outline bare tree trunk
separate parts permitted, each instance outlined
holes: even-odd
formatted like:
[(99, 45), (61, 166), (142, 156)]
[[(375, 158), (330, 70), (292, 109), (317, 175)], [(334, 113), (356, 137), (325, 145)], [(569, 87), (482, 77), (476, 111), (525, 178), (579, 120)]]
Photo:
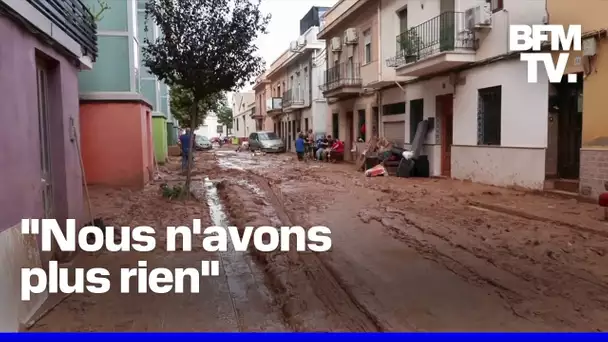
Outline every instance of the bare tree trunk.
[(195, 99), (191, 116), (190, 133), (189, 150), (187, 168), (186, 180), (184, 188), (186, 192), (186, 199), (190, 199), (190, 193), (191, 195), (190, 189), (192, 168), (193, 166), (194, 143), (195, 138), (194, 133), (195, 128), (196, 130), (196, 125), (198, 114), (198, 103)]

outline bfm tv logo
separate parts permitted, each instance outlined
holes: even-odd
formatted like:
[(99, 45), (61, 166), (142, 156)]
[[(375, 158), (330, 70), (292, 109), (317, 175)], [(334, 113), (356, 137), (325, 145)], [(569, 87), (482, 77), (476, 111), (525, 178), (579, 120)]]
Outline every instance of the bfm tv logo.
[[(566, 69), (568, 61), (569, 53), (565, 52), (559, 53), (557, 61), (555, 65), (551, 53), (541, 53), (542, 44), (547, 41), (550, 41), (551, 47), (551, 51), (581, 51), (582, 39), (582, 25), (570, 25), (567, 31), (563, 25), (510, 25), (509, 46), (512, 51), (540, 51), (538, 52), (522, 52), (519, 60), (527, 62), (528, 70), (528, 83), (538, 83), (538, 63), (543, 62), (550, 83), (560, 83)], [(570, 83), (577, 83), (577, 74), (569, 74), (566, 80)]]

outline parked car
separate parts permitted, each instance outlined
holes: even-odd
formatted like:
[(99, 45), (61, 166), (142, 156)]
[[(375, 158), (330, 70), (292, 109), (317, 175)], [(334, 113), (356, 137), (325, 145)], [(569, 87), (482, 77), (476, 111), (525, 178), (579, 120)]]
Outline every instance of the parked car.
[(273, 132), (260, 131), (258, 132), (251, 133), (248, 139), (249, 145), (249, 149), (253, 151), (260, 150), (264, 152), (284, 152), (286, 151), (284, 142)]
[(211, 150), (212, 148), (212, 144), (210, 140), (206, 137), (205, 136), (195, 135), (195, 149), (198, 151), (207, 150)]

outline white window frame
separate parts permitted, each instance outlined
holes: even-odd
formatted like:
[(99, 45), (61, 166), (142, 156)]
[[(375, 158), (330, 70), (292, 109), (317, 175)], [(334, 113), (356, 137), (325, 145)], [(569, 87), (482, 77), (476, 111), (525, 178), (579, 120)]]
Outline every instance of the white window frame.
[[(372, 62), (372, 48), (371, 43), (372, 45), (372, 40), (371, 38), (372, 34), (371, 29), (367, 29), (364, 33), (364, 64), (368, 64)], [(369, 55), (368, 53), (369, 50)]]

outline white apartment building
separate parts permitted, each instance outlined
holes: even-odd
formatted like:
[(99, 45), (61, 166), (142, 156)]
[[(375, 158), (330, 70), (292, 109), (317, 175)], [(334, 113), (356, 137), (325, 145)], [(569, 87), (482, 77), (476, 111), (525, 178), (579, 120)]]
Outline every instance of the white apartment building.
[[(424, 154), (428, 156), (431, 175), (465, 179), (488, 184), (542, 189), (545, 181), (548, 120), (548, 85), (546, 75), (539, 74), (539, 84), (528, 84), (527, 79), (527, 65), (508, 49), (508, 26), (514, 24), (542, 24), (546, 19), (545, 1), (493, 0), (367, 0), (349, 1), (343, 0), (325, 14), (325, 27), (319, 36), (329, 41), (330, 59), (339, 70), (326, 73), (325, 96), (331, 98), (332, 120), (327, 123), (343, 140), (350, 141), (356, 136), (362, 118), (378, 128), (378, 133), (407, 148), (412, 140), (419, 122), (431, 118), (432, 128), (425, 141)], [(352, 113), (362, 111), (357, 119)]]
[(205, 118), (202, 125), (195, 131), (195, 134), (204, 136), (210, 139), (214, 137), (225, 136), (227, 132), (226, 126), (222, 125), (218, 122), (218, 116), (214, 113), (209, 113)]
[(251, 91), (246, 92), (239, 92), (233, 93), (231, 102), (233, 114), (233, 123), (232, 134), (239, 138), (245, 138), (249, 136), (249, 134), (256, 131), (256, 120), (253, 118), (255, 114), (255, 93)]
[(275, 131), (285, 142), (288, 150), (293, 150), (297, 132), (312, 130), (317, 134), (326, 134), (327, 101), (320, 90), (323, 73), (326, 67), (325, 42), (317, 38), (320, 24), (319, 17), (328, 8), (314, 7), (300, 20), (300, 36), (290, 44), (289, 49), (276, 60), (272, 65), (266, 76), (272, 96), (268, 96), (266, 114), (274, 120)]

